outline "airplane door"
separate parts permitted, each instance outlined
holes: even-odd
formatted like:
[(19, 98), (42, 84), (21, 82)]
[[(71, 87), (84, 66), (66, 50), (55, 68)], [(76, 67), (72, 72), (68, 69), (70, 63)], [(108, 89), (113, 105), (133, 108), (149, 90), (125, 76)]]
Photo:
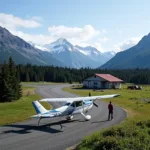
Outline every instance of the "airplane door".
[(76, 106), (74, 101), (68, 108), (67, 112), (69, 115), (73, 113), (72, 112), (75, 110)]
[(83, 111), (83, 101), (76, 101), (75, 104), (76, 108), (75, 109), (75, 113), (79, 113)]

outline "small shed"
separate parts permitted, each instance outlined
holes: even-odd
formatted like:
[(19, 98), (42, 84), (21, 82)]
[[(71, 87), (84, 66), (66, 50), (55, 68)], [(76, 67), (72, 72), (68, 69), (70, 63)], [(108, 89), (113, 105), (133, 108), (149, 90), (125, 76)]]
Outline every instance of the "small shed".
[(116, 77), (109, 74), (96, 74), (88, 78), (83, 81), (83, 85), (85, 88), (96, 89), (120, 89), (121, 87), (121, 83), (124, 81)]

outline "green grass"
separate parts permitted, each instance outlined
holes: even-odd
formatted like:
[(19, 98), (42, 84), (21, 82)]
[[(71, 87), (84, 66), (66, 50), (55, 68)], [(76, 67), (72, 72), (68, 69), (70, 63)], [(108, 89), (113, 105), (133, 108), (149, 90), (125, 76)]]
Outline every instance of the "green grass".
[(45, 82), (39, 81), (41, 82), (21, 82), (21, 84), (57, 84), (54, 82)]
[[(33, 87), (23, 87), (23, 97), (18, 100), (13, 102), (1, 103), (0, 104), (0, 119), (1, 117), (0, 121), (0, 125), (8, 124), (25, 120), (30, 118), (30, 116), (35, 115), (33, 114), (37, 114), (36, 113), (32, 105), (32, 101), (41, 99), (41, 96), (37, 94), (34, 93), (35, 88)], [(50, 105), (46, 103), (43, 102), (42, 104), (45, 108), (50, 109)]]
[[(90, 91), (92, 96), (97, 95), (114, 94), (120, 94), (120, 96), (115, 98), (109, 99), (103, 99), (103, 101), (105, 101), (107, 103), (111, 100), (113, 104), (124, 108), (127, 112), (130, 119), (136, 120), (149, 119), (150, 117), (150, 86), (144, 85), (143, 86), (143, 90), (129, 90), (128, 91), (127, 86), (126, 84), (121, 86), (123, 87), (120, 89), (112, 90), (114, 89), (103, 90), (99, 90), (95, 91), (87, 89), (83, 89), (80, 87), (75, 87), (75, 86), (71, 88), (64, 88), (64, 91), (67, 91), (72, 93), (77, 94), (81, 96), (88, 96)], [(142, 100), (145, 99), (146, 99), (146, 101)]]
[[(20, 83), (24, 85), (28, 84), (26, 85), (31, 84), (35, 85), (34, 84), (36, 85), (37, 84), (45, 84), (43, 85), (48, 84), (64, 84), (66, 83), (58, 82), (59, 83), (55, 82), (44, 82), (40, 81), (38, 82), (22, 82)], [(74, 82), (71, 84), (80, 84), (78, 82)], [(68, 84), (67, 82), (66, 84)]]
[(78, 150), (120, 150), (131, 150), (129, 149), (136, 150), (149, 150), (150, 148), (150, 120), (146, 121), (133, 122), (127, 125), (122, 125), (103, 130), (103, 131), (95, 133), (92, 135), (85, 138), (76, 148)]
[(141, 85), (143, 86), (143, 90), (127, 90), (127, 85), (129, 84), (124, 84), (121, 89), (113, 90), (114, 89), (106, 90), (97, 90), (95, 91), (87, 89), (82, 89), (82, 87), (63, 88), (65, 89), (63, 90), (82, 96), (88, 96), (90, 91), (92, 96), (96, 95), (115, 94), (121, 94), (119, 95), (121, 96), (110, 99), (103, 99), (103, 101), (107, 103), (111, 100), (114, 105), (119, 106), (125, 109), (128, 115), (124, 122), (119, 125), (113, 126), (115, 127), (110, 127), (97, 132), (85, 138), (76, 148), (76, 149), (83, 150), (91, 150), (91, 149), (95, 150), (99, 149), (104, 150), (109, 149), (107, 150), (129, 149), (144, 150), (142, 149), (149, 150), (150, 148), (150, 85)]

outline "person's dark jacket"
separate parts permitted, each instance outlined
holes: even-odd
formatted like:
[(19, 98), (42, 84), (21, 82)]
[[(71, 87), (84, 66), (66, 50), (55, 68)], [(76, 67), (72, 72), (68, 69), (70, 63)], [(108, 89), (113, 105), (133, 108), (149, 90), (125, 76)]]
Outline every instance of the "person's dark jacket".
[(108, 105), (109, 112), (113, 112), (113, 105), (111, 104)]

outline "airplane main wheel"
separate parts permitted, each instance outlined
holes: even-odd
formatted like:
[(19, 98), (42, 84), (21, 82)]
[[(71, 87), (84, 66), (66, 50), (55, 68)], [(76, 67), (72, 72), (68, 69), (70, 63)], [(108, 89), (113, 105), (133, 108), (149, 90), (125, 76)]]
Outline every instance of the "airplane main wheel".
[(70, 115), (65, 118), (69, 121), (73, 119), (73, 116)]
[(91, 117), (90, 115), (86, 115), (85, 117), (86, 121), (88, 121), (92, 118)]

